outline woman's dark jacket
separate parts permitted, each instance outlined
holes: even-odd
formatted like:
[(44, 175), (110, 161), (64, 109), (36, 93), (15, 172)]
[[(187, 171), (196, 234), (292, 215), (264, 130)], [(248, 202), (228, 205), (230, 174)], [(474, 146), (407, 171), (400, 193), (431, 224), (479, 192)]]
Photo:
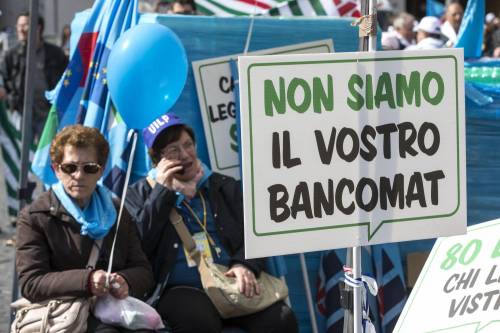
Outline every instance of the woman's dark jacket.
[[(182, 248), (182, 243), (169, 219), (170, 210), (174, 207), (178, 197), (176, 193), (159, 184), (155, 184), (153, 189), (145, 178), (130, 187), (127, 194), (127, 209), (138, 224), (142, 237), (143, 249), (152, 264), (155, 278), (158, 283), (163, 282), (175, 263), (178, 251)], [(208, 179), (208, 198), (215, 223), (217, 234), (222, 244), (227, 251), (231, 258), (230, 266), (236, 263), (241, 263), (251, 270), (258, 276), (263, 268), (265, 259), (255, 259), (245, 260), (244, 256), (243, 211), (241, 184), (232, 178), (214, 172)]]
[[(16, 265), (22, 295), (30, 301), (35, 302), (62, 296), (88, 297), (92, 294), (88, 289), (88, 281), (91, 270), (85, 269), (87, 264), (93, 242), (91, 238), (80, 234), (81, 225), (74, 220), (65, 209), (51, 190), (40, 195), (31, 205), (24, 208), (20, 213), (17, 225), (16, 256)], [(115, 250), (112, 271), (118, 273), (125, 278), (129, 286), (129, 295), (145, 300), (154, 285), (151, 267), (141, 248), (141, 245), (137, 229), (125, 210), (119, 228)], [(116, 227), (116, 223), (104, 238), (96, 268), (106, 270)]]

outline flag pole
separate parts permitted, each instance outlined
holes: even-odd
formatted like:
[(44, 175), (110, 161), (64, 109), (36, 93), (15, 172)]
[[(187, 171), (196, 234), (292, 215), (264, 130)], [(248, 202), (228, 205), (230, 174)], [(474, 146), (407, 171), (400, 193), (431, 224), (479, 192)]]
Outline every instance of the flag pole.
[(32, 140), (32, 112), (33, 108), (34, 82), (35, 57), (36, 55), (38, 27), (38, 0), (30, 0), (29, 30), (26, 59), (27, 57), (27, 64), (25, 76), (24, 89), (25, 92), (23, 100), (22, 121), (22, 125), (21, 129), (22, 137), (21, 163), (19, 185), (19, 190), (18, 194), (19, 198), (19, 211), (26, 205), (31, 193), (27, 187), (28, 179), (28, 175), (30, 143)]
[[(359, 51), (364, 52), (376, 51), (376, 27), (377, 23), (376, 18), (376, 0), (361, 0), (361, 10), (364, 20), (361, 20), (359, 25), (360, 33)], [(362, 282), (361, 285), (353, 288), (353, 317), (352, 315), (353, 323), (353, 333), (363, 333), (362, 317), (363, 313), (362, 296), (363, 288)], [(353, 279), (357, 281), (361, 282), (362, 272), (361, 245), (351, 248), (352, 268)]]
[[(38, 14), (39, 0), (30, 0), (29, 17), (29, 27), (26, 60), (27, 65), (25, 75), (23, 104), (21, 130), (22, 139), (21, 152), (21, 160), (18, 195), (19, 201), (19, 211), (23, 209), (31, 195), (31, 191), (28, 187), (28, 173), (30, 144), (32, 140), (32, 116), (34, 88), (34, 75), (36, 50), (37, 46), (38, 24)], [(17, 274), (14, 266), (14, 274), (12, 286), (12, 301), (16, 300), (18, 296)], [(11, 323), (13, 320), (13, 311), (11, 314)]]

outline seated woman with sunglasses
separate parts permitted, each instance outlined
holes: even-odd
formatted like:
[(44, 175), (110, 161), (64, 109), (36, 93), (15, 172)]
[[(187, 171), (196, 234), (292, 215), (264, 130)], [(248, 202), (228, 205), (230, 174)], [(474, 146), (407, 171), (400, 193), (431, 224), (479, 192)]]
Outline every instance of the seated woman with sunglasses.
[[(22, 295), (32, 303), (65, 296), (80, 297), (102, 296), (108, 294), (120, 299), (129, 295), (139, 298), (145, 298), (153, 286), (153, 277), (150, 265), (142, 250), (137, 230), (128, 213), (124, 212), (119, 228), (114, 253), (112, 271), (107, 284), (107, 268), (116, 227), (117, 213), (117, 203), (113, 202), (110, 192), (105, 187), (96, 184), (102, 175), (109, 151), (109, 145), (97, 129), (77, 125), (64, 128), (55, 138), (50, 148), (53, 169), (59, 182), (52, 186), (50, 190), (40, 195), (32, 204), (21, 211), (17, 226), (16, 265)], [(89, 315), (87, 332), (130, 332), (125, 329), (106, 325)], [(102, 240), (95, 269), (86, 269), (92, 246), (97, 246), (97, 240)]]
[(230, 267), (226, 274), (236, 278), (241, 293), (249, 297), (261, 293), (256, 279), (264, 266), (264, 259), (245, 260), (244, 256), (242, 195), (240, 183), (232, 178), (213, 172), (197, 158), (194, 131), (173, 113), (167, 113), (156, 120), (147, 128), (143, 130), (143, 137), (155, 168), (150, 171), (148, 178), (131, 185), (127, 197), (127, 208), (138, 224), (142, 234), (143, 248), (152, 264), (157, 284), (155, 293), (158, 311), (169, 327), (171, 333), (188, 332), (221, 332), (222, 327), (227, 325), (240, 327), (249, 333), (275, 332), (293, 333), (298, 331), (296, 319), (292, 311), (284, 302), (280, 301), (257, 313), (229, 319), (222, 319), (201, 286), (200, 276), (195, 264), (187, 259), (182, 242), (169, 219), (169, 215), (172, 209), (176, 209), (181, 214), (186, 225), (198, 245), (204, 244), (203, 254), (212, 258), (216, 262)]

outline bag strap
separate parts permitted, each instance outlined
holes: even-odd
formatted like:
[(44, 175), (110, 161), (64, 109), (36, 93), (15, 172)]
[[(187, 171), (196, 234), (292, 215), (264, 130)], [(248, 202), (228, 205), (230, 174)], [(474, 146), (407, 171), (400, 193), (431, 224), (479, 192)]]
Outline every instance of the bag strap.
[(53, 300), (48, 303), (47, 308), (42, 318), (40, 330), (40, 333), (49, 333), (50, 326), (49, 323), (49, 318), (51, 313), (55, 308), (57, 305), (57, 300)]
[[(196, 244), (192, 237), (192, 236), (185, 224), (181, 215), (177, 211), (174, 206), (170, 212), (169, 218), (171, 222), (179, 236), (185, 248), (191, 257), (196, 263), (198, 265), (201, 254), (200, 253), (196, 246)], [(156, 185), (156, 181), (147, 175), (146, 180), (152, 189)]]
[(171, 209), (169, 218), (171, 222), (183, 243), (185, 248), (189, 254), (190, 257), (195, 261), (197, 265), (199, 265), (201, 254), (197, 248), (196, 244), (184, 222), (182, 217), (177, 211), (175, 207)]
[(93, 242), (91, 251), (86, 267), (88, 269), (94, 269), (96, 265), (101, 247), (103, 242), (103, 239), (101, 239)]

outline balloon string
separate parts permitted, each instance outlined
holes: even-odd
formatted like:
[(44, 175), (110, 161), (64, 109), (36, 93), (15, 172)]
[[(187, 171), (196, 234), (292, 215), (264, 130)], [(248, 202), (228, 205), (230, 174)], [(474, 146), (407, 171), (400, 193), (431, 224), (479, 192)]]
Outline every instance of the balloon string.
[(252, 12), (251, 16), (249, 29), (247, 35), (245, 46), (243, 54), (246, 55), (248, 52), (249, 47), (251, 38), (252, 37), (254, 22), (256, 7), (256, 1), (258, 0), (254, 0), (254, 3)]
[(107, 269), (106, 281), (105, 284), (107, 288), (109, 285), (114, 256), (114, 252), (118, 234), (121, 218), (123, 213), (126, 195), (134, 160), (135, 152), (137, 144), (137, 130), (130, 130), (129, 135), (128, 141), (132, 140), (132, 144), (128, 161), (124, 185), (120, 202), (120, 206), (117, 220), (116, 225), (115, 234), (113, 240), (109, 261)]

